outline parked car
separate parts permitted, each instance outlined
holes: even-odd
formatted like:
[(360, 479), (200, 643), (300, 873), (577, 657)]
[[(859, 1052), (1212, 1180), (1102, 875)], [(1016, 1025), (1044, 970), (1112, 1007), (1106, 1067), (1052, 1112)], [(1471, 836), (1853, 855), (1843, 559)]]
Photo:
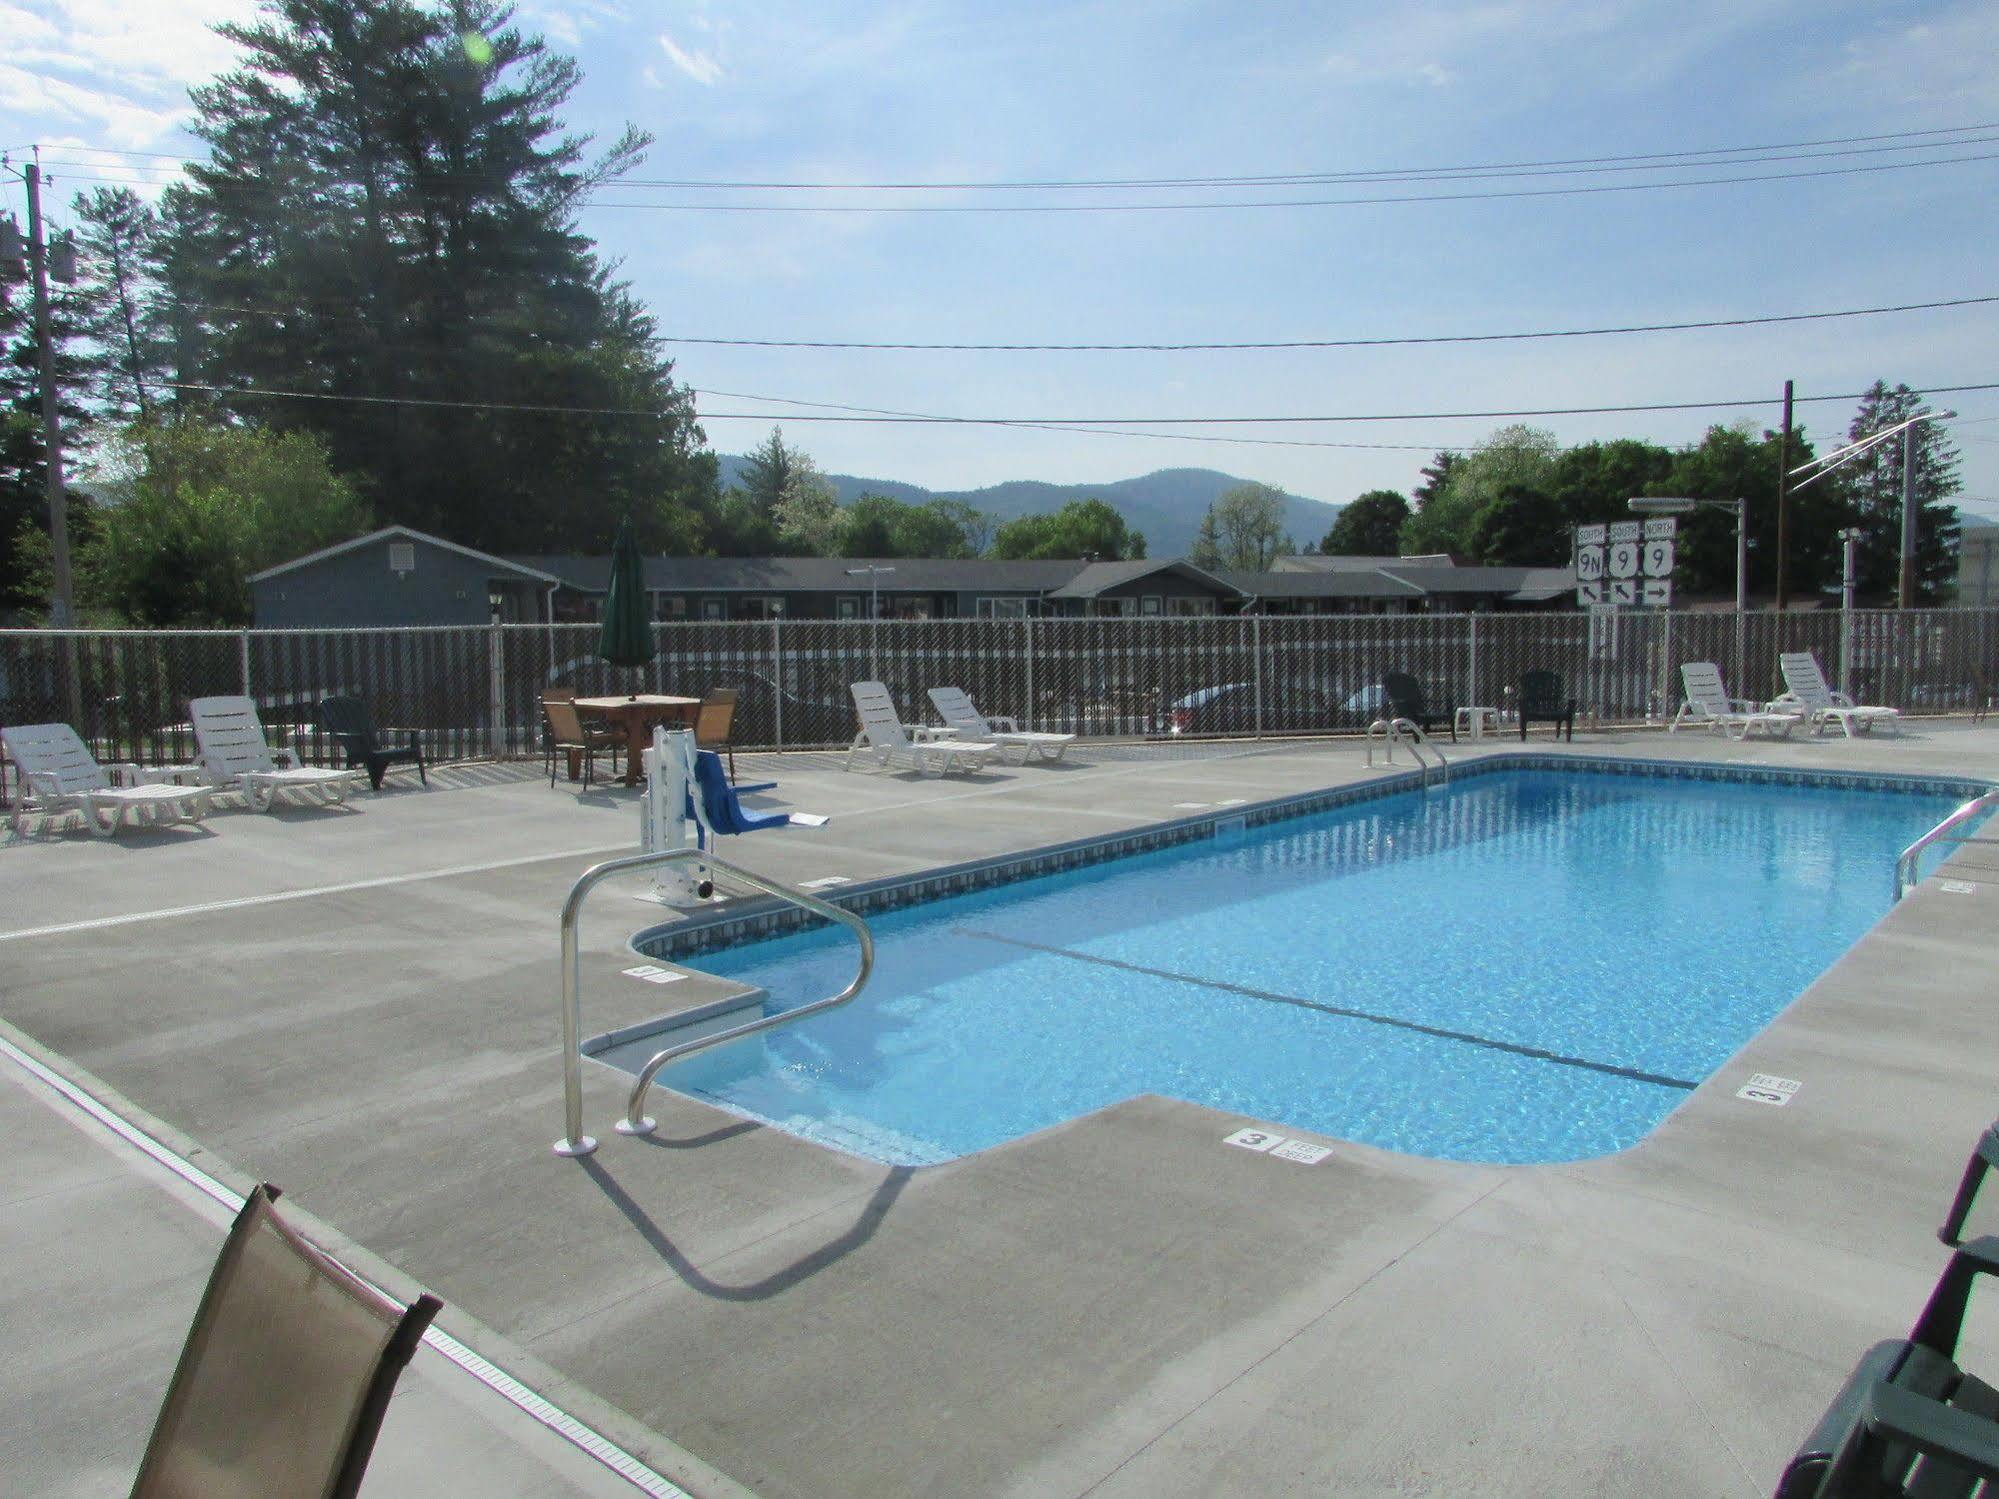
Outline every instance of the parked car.
[[(1152, 720), (1150, 732), (1172, 736), (1254, 732), (1258, 729), (1257, 684), (1251, 681), (1203, 687), (1173, 702)], [(1266, 732), (1311, 732), (1346, 727), (1350, 716), (1336, 709), (1331, 698), (1316, 688), (1294, 684), (1264, 683), (1261, 728)]]

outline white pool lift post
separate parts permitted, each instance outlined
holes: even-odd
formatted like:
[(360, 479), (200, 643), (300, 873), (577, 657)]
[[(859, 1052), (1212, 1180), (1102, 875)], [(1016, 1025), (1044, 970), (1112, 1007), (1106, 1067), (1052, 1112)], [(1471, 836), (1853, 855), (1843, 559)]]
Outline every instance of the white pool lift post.
[[(695, 846), (712, 850), (715, 836), (698, 793), (694, 765), (694, 733), (687, 729), (654, 728), (652, 744), (642, 755), (648, 785), (640, 804), (640, 852), (649, 853)], [(714, 898), (712, 873), (703, 863), (676, 863), (654, 867), (652, 889), (635, 897), (675, 907), (699, 907)]]

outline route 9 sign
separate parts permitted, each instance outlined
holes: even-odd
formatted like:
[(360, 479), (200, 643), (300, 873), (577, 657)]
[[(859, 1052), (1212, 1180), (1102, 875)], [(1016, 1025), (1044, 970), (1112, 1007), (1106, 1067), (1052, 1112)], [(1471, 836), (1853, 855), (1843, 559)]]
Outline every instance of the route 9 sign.
[(1676, 519), (1669, 517), (1575, 527), (1575, 560), (1578, 606), (1635, 606), (1666, 607), (1671, 604), (1671, 578), (1675, 562)]

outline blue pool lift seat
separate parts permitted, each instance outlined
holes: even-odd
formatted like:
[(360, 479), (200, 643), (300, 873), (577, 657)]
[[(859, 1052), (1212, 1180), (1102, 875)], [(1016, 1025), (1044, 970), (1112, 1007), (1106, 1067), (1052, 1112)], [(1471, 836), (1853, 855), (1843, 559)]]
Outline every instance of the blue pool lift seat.
[[(751, 810), (741, 806), (737, 788), (728, 781), (720, 754), (700, 749), (695, 755), (695, 778), (690, 790), (690, 812), (699, 827), (721, 834), (736, 835), (791, 825), (792, 817), (788, 812)], [(691, 803), (697, 794), (701, 802), (697, 810)]]

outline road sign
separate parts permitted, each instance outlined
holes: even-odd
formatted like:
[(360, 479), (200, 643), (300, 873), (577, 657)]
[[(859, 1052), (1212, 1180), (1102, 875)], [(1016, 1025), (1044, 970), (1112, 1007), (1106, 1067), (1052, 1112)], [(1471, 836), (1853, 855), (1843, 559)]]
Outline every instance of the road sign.
[(1671, 605), (1672, 586), (1670, 577), (1648, 577), (1640, 580), (1640, 603), (1646, 607), (1665, 608)]
[(1634, 542), (1640, 540), (1642, 535), (1642, 524), (1637, 521), (1629, 521), (1608, 524), (1608, 541), (1613, 544), (1620, 542)]
[(1639, 581), (1633, 578), (1614, 578), (1609, 583), (1608, 603), (1618, 607), (1629, 607), (1637, 604), (1639, 595)]
[(1579, 606), (1586, 607), (1600, 606), (1606, 602), (1604, 581), (1599, 578), (1578, 581), (1577, 598)]
[(1629, 579), (1639, 576), (1641, 556), (1641, 546), (1637, 539), (1612, 541), (1608, 549), (1608, 572), (1612, 579)]

